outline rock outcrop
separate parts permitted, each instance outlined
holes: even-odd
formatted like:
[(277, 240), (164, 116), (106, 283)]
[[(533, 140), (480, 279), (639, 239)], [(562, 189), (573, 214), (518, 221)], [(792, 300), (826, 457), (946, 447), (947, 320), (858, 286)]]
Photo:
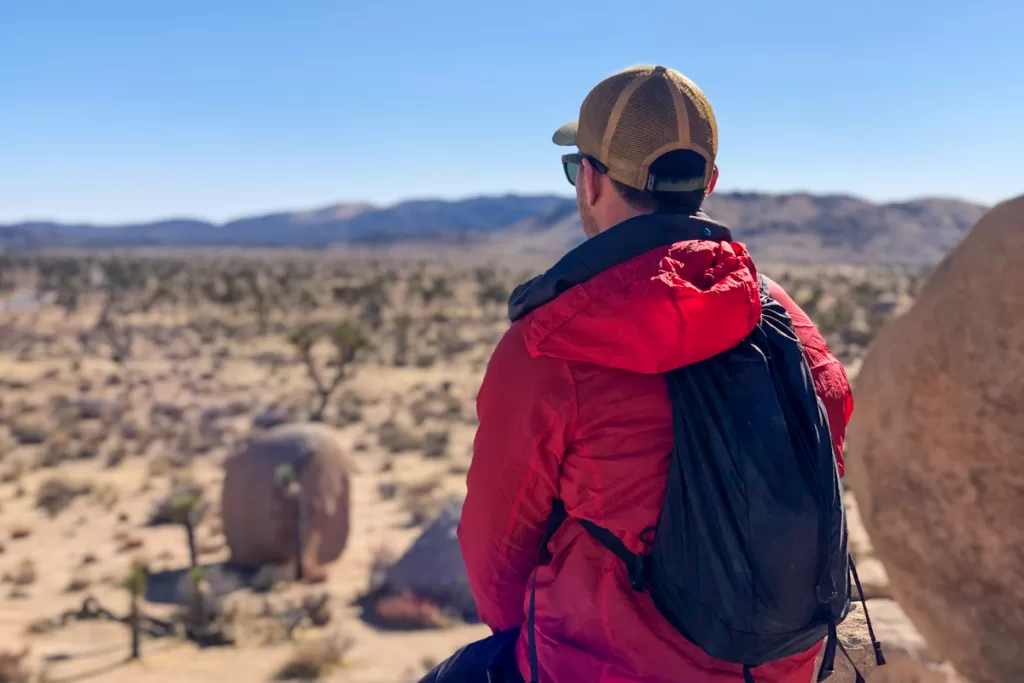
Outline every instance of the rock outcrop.
[(437, 605), (457, 611), (467, 620), (477, 620), (477, 612), (474, 599), (470, 589), (466, 570), (457, 535), (463, 499), (457, 498), (449, 502), (439, 515), (422, 533), (397, 562), (388, 571), (384, 588), (389, 593), (410, 593), (418, 597), (427, 598)]
[(911, 310), (884, 327), (870, 350), (855, 384), (856, 407), (848, 438), (852, 456), (848, 472), (869, 534), (890, 579), (893, 593), (933, 649), (950, 659), (960, 674), (974, 683), (1024, 681), (1024, 429), (1024, 196), (993, 207), (928, 279)]
[(963, 683), (949, 663), (941, 661), (927, 646), (898, 604), (890, 600), (869, 600), (867, 604), (876, 636), (881, 641), (886, 663), (882, 666), (877, 666), (862, 607), (859, 602), (839, 628), (840, 641), (849, 655), (849, 660), (838, 651), (833, 675), (827, 679), (828, 683), (856, 683), (856, 674), (851, 662), (864, 677), (867, 683)]
[(282, 491), (276, 476), (279, 466), (289, 464), (297, 476), (305, 509), (304, 566), (311, 577), (325, 564), (337, 559), (344, 549), (349, 535), (351, 503), (350, 484), (351, 463), (333, 431), (323, 424), (282, 424), (252, 439), (245, 450), (231, 458), (226, 465), (222, 496), (223, 531), (234, 562), (252, 566), (293, 562), (295, 558), (295, 505)]

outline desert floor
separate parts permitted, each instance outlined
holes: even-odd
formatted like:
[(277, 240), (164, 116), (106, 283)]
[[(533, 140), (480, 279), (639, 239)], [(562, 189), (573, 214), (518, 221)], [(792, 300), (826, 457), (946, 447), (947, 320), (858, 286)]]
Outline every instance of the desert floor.
[[(280, 282), (266, 328), (257, 329), (262, 298), (239, 302), (224, 264), (173, 266), (164, 280), (143, 274), (114, 301), (111, 327), (101, 329), (104, 289), (80, 283), (82, 303), (63, 307), (52, 301), (0, 310), (0, 653), (28, 651), (24, 662), (46, 681), (218, 682), (270, 680), (290, 657), (330, 638), (350, 642), (337, 667), (324, 672), (322, 679), (363, 683), (411, 682), (459, 646), (490, 633), (482, 624), (457, 624), (418, 630), (393, 630), (370, 625), (355, 602), (370, 589), (375, 566), (407, 548), (446, 500), (464, 490), (475, 427), (475, 396), (491, 350), (507, 325), (501, 304), (520, 273), (422, 273), (399, 282), (379, 264), (318, 275), (315, 269), (257, 276), (265, 294)], [(118, 616), (128, 613), (129, 595), (122, 584), (134, 561), (144, 561), (153, 575), (188, 568), (188, 549), (181, 525), (147, 525), (155, 507), (183, 482), (199, 487), (210, 506), (197, 531), (201, 565), (212, 565), (229, 559), (218, 516), (224, 461), (271, 421), (304, 420), (316, 398), (306, 364), (288, 337), (298, 324), (333, 324), (340, 319), (359, 319), (374, 329), (375, 350), (368, 360), (350, 366), (324, 417), (353, 457), (352, 533), (342, 558), (330, 565), (326, 583), (277, 586), (265, 595), (241, 589), (230, 596), (238, 646), (199, 649), (181, 638), (143, 639), (141, 661), (129, 661), (129, 631), (122, 623), (88, 620), (45, 629), (40, 624), (78, 606), (90, 595)], [(323, 627), (299, 628), (290, 642), (271, 619), (258, 616), (266, 605), (282, 609), (327, 592), (332, 619)], [(851, 364), (857, 363), (864, 328), (895, 308), (892, 294), (879, 310), (873, 298), (835, 318), (836, 340)], [(843, 274), (836, 287), (819, 288), (815, 274), (796, 281), (794, 294), (825, 317), (857, 282)], [(15, 264), (14, 285), (39, 287), (46, 268), (36, 263)], [(310, 357), (325, 377), (338, 367), (330, 342), (321, 340)], [(60, 287), (88, 272), (75, 257), (56, 262)], [(162, 619), (176, 607), (144, 600), (143, 612)], [(189, 294), (153, 306), (167, 282)], [(906, 283), (897, 276), (888, 289), (906, 300)], [(870, 548), (853, 515), (851, 536)], [(372, 307), (363, 302), (382, 290), (384, 299)], [(128, 330), (133, 340), (126, 346), (117, 338)], [(127, 305), (145, 299), (151, 307)], [(203, 277), (210, 286), (192, 287)]]

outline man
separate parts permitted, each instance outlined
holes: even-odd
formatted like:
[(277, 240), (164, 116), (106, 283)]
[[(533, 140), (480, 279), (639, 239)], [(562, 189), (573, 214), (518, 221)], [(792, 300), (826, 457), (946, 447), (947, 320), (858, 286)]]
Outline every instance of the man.
[[(720, 354), (745, 339), (761, 315), (757, 275), (745, 248), (699, 210), (717, 182), (717, 125), (704, 93), (681, 74), (660, 66), (631, 68), (599, 83), (582, 103), (579, 119), (555, 132), (554, 143), (579, 148), (562, 159), (568, 181), (575, 186), (586, 241), (548, 272), (517, 289), (510, 302), (511, 326), (495, 349), (478, 397), (479, 424), (459, 535), (470, 582), (482, 620), (496, 632), (520, 632), (514, 653), (519, 672), (529, 681), (532, 660), (527, 615), (535, 581), (535, 672), (544, 683), (737, 683), (750, 675), (739, 665), (712, 658), (673, 629), (646, 594), (632, 589), (625, 565), (576, 523), (563, 523), (546, 547), (551, 559), (538, 566), (538, 556), (555, 500), (563, 501), (570, 520), (589, 520), (616, 534), (632, 553), (644, 550), (644, 532), (656, 526), (662, 507), (675, 434), (664, 373)], [(847, 376), (810, 320), (776, 284), (769, 283), (770, 295), (788, 310), (810, 366), (816, 392), (826, 406), (840, 474), (843, 435), (853, 407)], [(820, 643), (804, 652), (756, 667), (757, 683), (809, 683)]]

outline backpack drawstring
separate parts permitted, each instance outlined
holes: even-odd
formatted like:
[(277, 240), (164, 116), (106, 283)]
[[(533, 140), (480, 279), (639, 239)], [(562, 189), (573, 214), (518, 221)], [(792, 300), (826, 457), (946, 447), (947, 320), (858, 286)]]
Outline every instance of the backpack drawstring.
[(866, 603), (866, 599), (852, 555), (849, 559), (850, 569), (859, 594), (863, 609), (867, 627), (874, 652), (877, 666), (881, 666), (885, 664), (885, 660), (880, 643), (876, 637), (871, 622)]
[[(865, 683), (865, 679), (853, 661), (843, 644), (839, 641), (834, 620), (829, 622), (829, 633), (821, 668), (817, 679), (819, 683), (825, 680), (833, 673), (836, 651), (837, 647), (848, 660), (856, 675), (855, 683)], [(856, 586), (862, 607), (869, 636), (872, 646), (877, 666), (882, 666), (886, 663), (880, 642), (876, 638), (870, 618), (863, 589), (852, 555), (849, 559), (850, 572)]]

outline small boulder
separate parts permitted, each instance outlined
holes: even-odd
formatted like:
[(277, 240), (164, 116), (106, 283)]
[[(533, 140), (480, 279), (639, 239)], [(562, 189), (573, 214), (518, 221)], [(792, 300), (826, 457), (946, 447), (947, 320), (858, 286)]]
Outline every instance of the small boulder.
[(471, 590), (457, 535), (457, 531), (463, 502), (463, 498), (453, 498), (401, 557), (388, 571), (384, 583), (384, 591), (389, 594), (409, 594), (429, 600), (438, 606), (459, 612), (466, 621), (477, 620), (477, 609)]
[(112, 401), (103, 397), (93, 396), (79, 398), (77, 407), (79, 418), (83, 420), (97, 420), (108, 419), (116, 417), (118, 410), (117, 405)]
[(252, 423), (254, 427), (264, 429), (272, 429), (284, 424), (290, 423), (292, 419), (286, 412), (276, 408), (267, 408), (267, 409), (253, 417)]
[(282, 493), (276, 477), (281, 465), (288, 465), (297, 476), (305, 511), (304, 567), (312, 576), (318, 567), (337, 559), (345, 548), (349, 536), (351, 505), (350, 480), (351, 464), (333, 429), (318, 423), (295, 423), (276, 427), (252, 439), (245, 450), (229, 459), (225, 467), (221, 503), (223, 531), (234, 562), (251, 567), (295, 561), (295, 504)]

